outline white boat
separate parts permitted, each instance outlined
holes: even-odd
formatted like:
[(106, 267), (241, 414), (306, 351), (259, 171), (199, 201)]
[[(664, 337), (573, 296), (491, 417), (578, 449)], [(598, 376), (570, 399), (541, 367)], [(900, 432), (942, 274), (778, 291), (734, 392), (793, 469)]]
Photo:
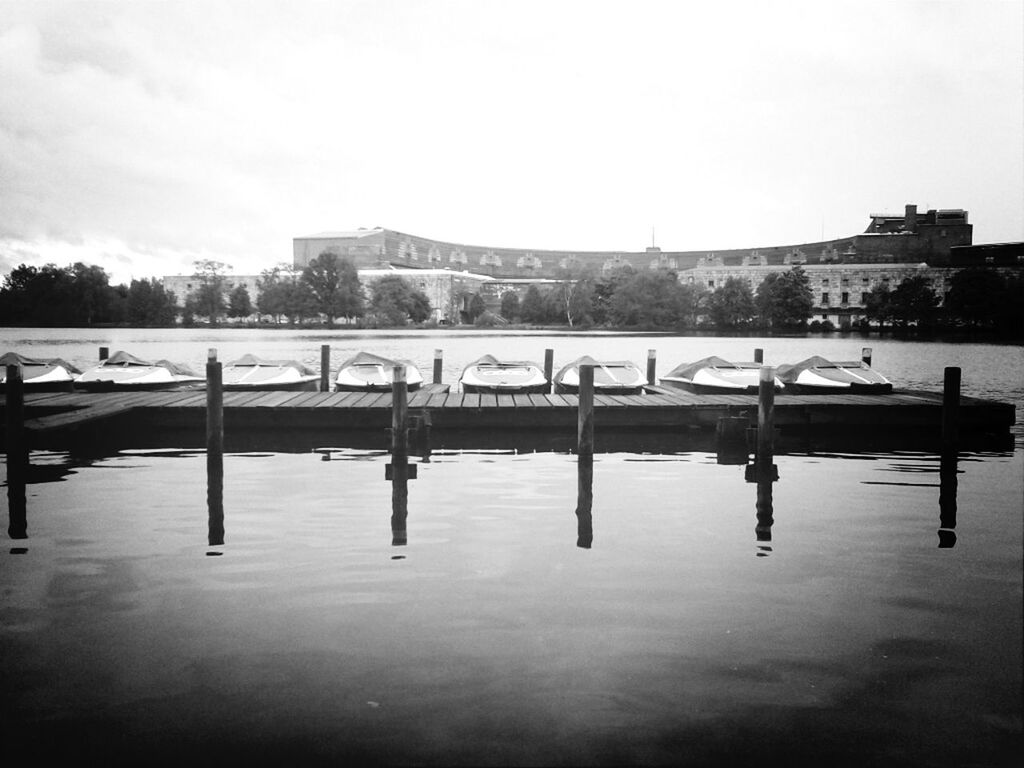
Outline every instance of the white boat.
[(796, 394), (851, 393), (890, 393), (893, 387), (889, 380), (862, 361), (834, 362), (819, 356), (814, 356), (795, 364), (778, 366), (777, 375), (785, 383), (786, 391)]
[[(745, 393), (756, 394), (759, 390), (762, 364), (755, 362), (746, 362), (734, 363), (715, 356), (711, 356), (694, 362), (681, 364), (659, 379), (661, 385), (701, 394), (734, 394)], [(776, 390), (782, 389), (783, 383), (777, 375), (773, 384)]]
[(549, 393), (551, 385), (547, 380), (542, 369), (534, 363), (523, 361), (499, 361), (491, 355), (487, 355), (465, 367), (460, 378), (461, 391), (465, 393), (497, 393), (510, 394)]
[(335, 380), (335, 391), (381, 391), (391, 391), (393, 382), (393, 370), (396, 365), (405, 365), (407, 388), (409, 392), (419, 388), (424, 381), (419, 370), (410, 360), (393, 360), (365, 352), (361, 352), (342, 363)]
[(194, 374), (188, 367), (165, 360), (151, 362), (140, 359), (122, 351), (118, 351), (100, 364), (80, 374), (75, 380), (75, 388), (88, 391), (154, 390), (169, 389), (197, 389), (205, 387), (205, 379)]
[(289, 360), (281, 361), (265, 360), (249, 354), (225, 364), (222, 370), (222, 385), (224, 390), (280, 390), (313, 391), (318, 390), (320, 377), (316, 372), (299, 362)]
[(643, 392), (643, 387), (647, 383), (645, 374), (634, 363), (627, 361), (598, 361), (588, 356), (584, 356), (562, 367), (553, 378), (554, 394), (576, 394), (579, 390), (579, 368), (584, 365), (591, 365), (594, 370), (593, 384), (595, 393), (606, 394), (639, 394)]
[(79, 369), (67, 362), (58, 358), (44, 359), (30, 358), (14, 352), (8, 352), (0, 356), (0, 392), (6, 391), (6, 370), (8, 366), (16, 366), (20, 368), (25, 392), (56, 391), (73, 391), (75, 376), (81, 373)]

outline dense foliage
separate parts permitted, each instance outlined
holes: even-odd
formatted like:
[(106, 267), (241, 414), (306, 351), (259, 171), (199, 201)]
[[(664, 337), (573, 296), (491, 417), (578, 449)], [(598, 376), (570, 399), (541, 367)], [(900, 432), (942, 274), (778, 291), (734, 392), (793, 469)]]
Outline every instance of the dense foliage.
[[(232, 287), (225, 264), (211, 260), (195, 261), (194, 288), (181, 302), (155, 278), (112, 287), (103, 268), (76, 263), (66, 267), (19, 265), (0, 284), (0, 326), (66, 327), (120, 324), (140, 326), (190, 325), (200, 320), (215, 326), (228, 316), (240, 321), (269, 320), (294, 325), (325, 322), (329, 327), (337, 318), (375, 328), (422, 323), (430, 319), (433, 310), (426, 295), (399, 276), (386, 276), (364, 287), (352, 262), (324, 252), (301, 271), (285, 263), (260, 273), (255, 298), (241, 285)], [(770, 273), (753, 293), (747, 281), (733, 276), (713, 290), (682, 281), (674, 271), (624, 269), (610, 274), (568, 273), (544, 286), (532, 283), (522, 295), (510, 290), (500, 296), (500, 306), (490, 307), (478, 293), (461, 296), (462, 322), (491, 326), (512, 322), (535, 325), (594, 326), (641, 329), (805, 330), (814, 305), (807, 274), (798, 265), (787, 271)], [(1024, 305), (1024, 276), (978, 267), (954, 272), (946, 296), (939, 296), (925, 276), (910, 276), (892, 288), (884, 282), (864, 295), (864, 313), (871, 327), (926, 331), (960, 329), (1016, 338), (1024, 338), (1024, 321), (1018, 307)], [(815, 320), (810, 329), (832, 326)]]

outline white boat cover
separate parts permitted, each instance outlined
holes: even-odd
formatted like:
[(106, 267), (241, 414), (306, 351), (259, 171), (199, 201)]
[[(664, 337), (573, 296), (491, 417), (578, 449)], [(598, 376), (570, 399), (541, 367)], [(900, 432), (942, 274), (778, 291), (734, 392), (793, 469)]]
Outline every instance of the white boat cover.
[(554, 377), (555, 384), (577, 389), (579, 385), (579, 368), (584, 365), (591, 365), (594, 369), (594, 390), (623, 389), (641, 389), (646, 383), (646, 375), (633, 363), (629, 361), (598, 361), (589, 356), (583, 356), (562, 367)]
[(385, 389), (391, 387), (393, 380), (393, 370), (396, 365), (404, 365), (406, 369), (406, 381), (409, 388), (418, 386), (423, 382), (421, 371), (409, 360), (394, 360), (363, 351), (361, 351), (341, 364), (336, 379), (336, 387), (350, 389)]

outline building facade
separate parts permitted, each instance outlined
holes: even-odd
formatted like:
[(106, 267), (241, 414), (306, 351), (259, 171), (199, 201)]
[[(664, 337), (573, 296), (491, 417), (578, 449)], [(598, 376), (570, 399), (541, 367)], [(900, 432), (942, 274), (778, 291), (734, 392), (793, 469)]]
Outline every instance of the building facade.
[(903, 214), (873, 214), (864, 233), (838, 239), (800, 244), (714, 251), (666, 251), (652, 246), (641, 251), (579, 251), (511, 248), (450, 243), (383, 228), (321, 233), (293, 239), (293, 266), (300, 270), (324, 251), (348, 258), (361, 270), (386, 264), (405, 268), (465, 271), (502, 279), (557, 279), (584, 271), (603, 274), (626, 266), (636, 269), (668, 269), (683, 271), (711, 263), (733, 266), (854, 263), (925, 263), (931, 266), (948, 266), (953, 248), (972, 244), (972, 226), (964, 209), (932, 210), (919, 214), (915, 205), (906, 205)]

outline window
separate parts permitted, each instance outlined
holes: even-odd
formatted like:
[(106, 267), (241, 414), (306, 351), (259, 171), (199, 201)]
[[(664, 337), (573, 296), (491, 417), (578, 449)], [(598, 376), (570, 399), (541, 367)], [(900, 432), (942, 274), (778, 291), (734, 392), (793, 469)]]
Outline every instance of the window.
[(823, 292), (821, 298), (821, 306), (829, 306), (829, 292)]
[(822, 281), (822, 285), (824, 286), (828, 286), (830, 283), (829, 278), (823, 278)]
[(841, 304), (845, 305), (849, 303), (849, 293), (847, 292), (842, 292), (841, 297)]
[(710, 288), (714, 288), (714, 280), (712, 279), (713, 280), (708, 280), (708, 287)]

